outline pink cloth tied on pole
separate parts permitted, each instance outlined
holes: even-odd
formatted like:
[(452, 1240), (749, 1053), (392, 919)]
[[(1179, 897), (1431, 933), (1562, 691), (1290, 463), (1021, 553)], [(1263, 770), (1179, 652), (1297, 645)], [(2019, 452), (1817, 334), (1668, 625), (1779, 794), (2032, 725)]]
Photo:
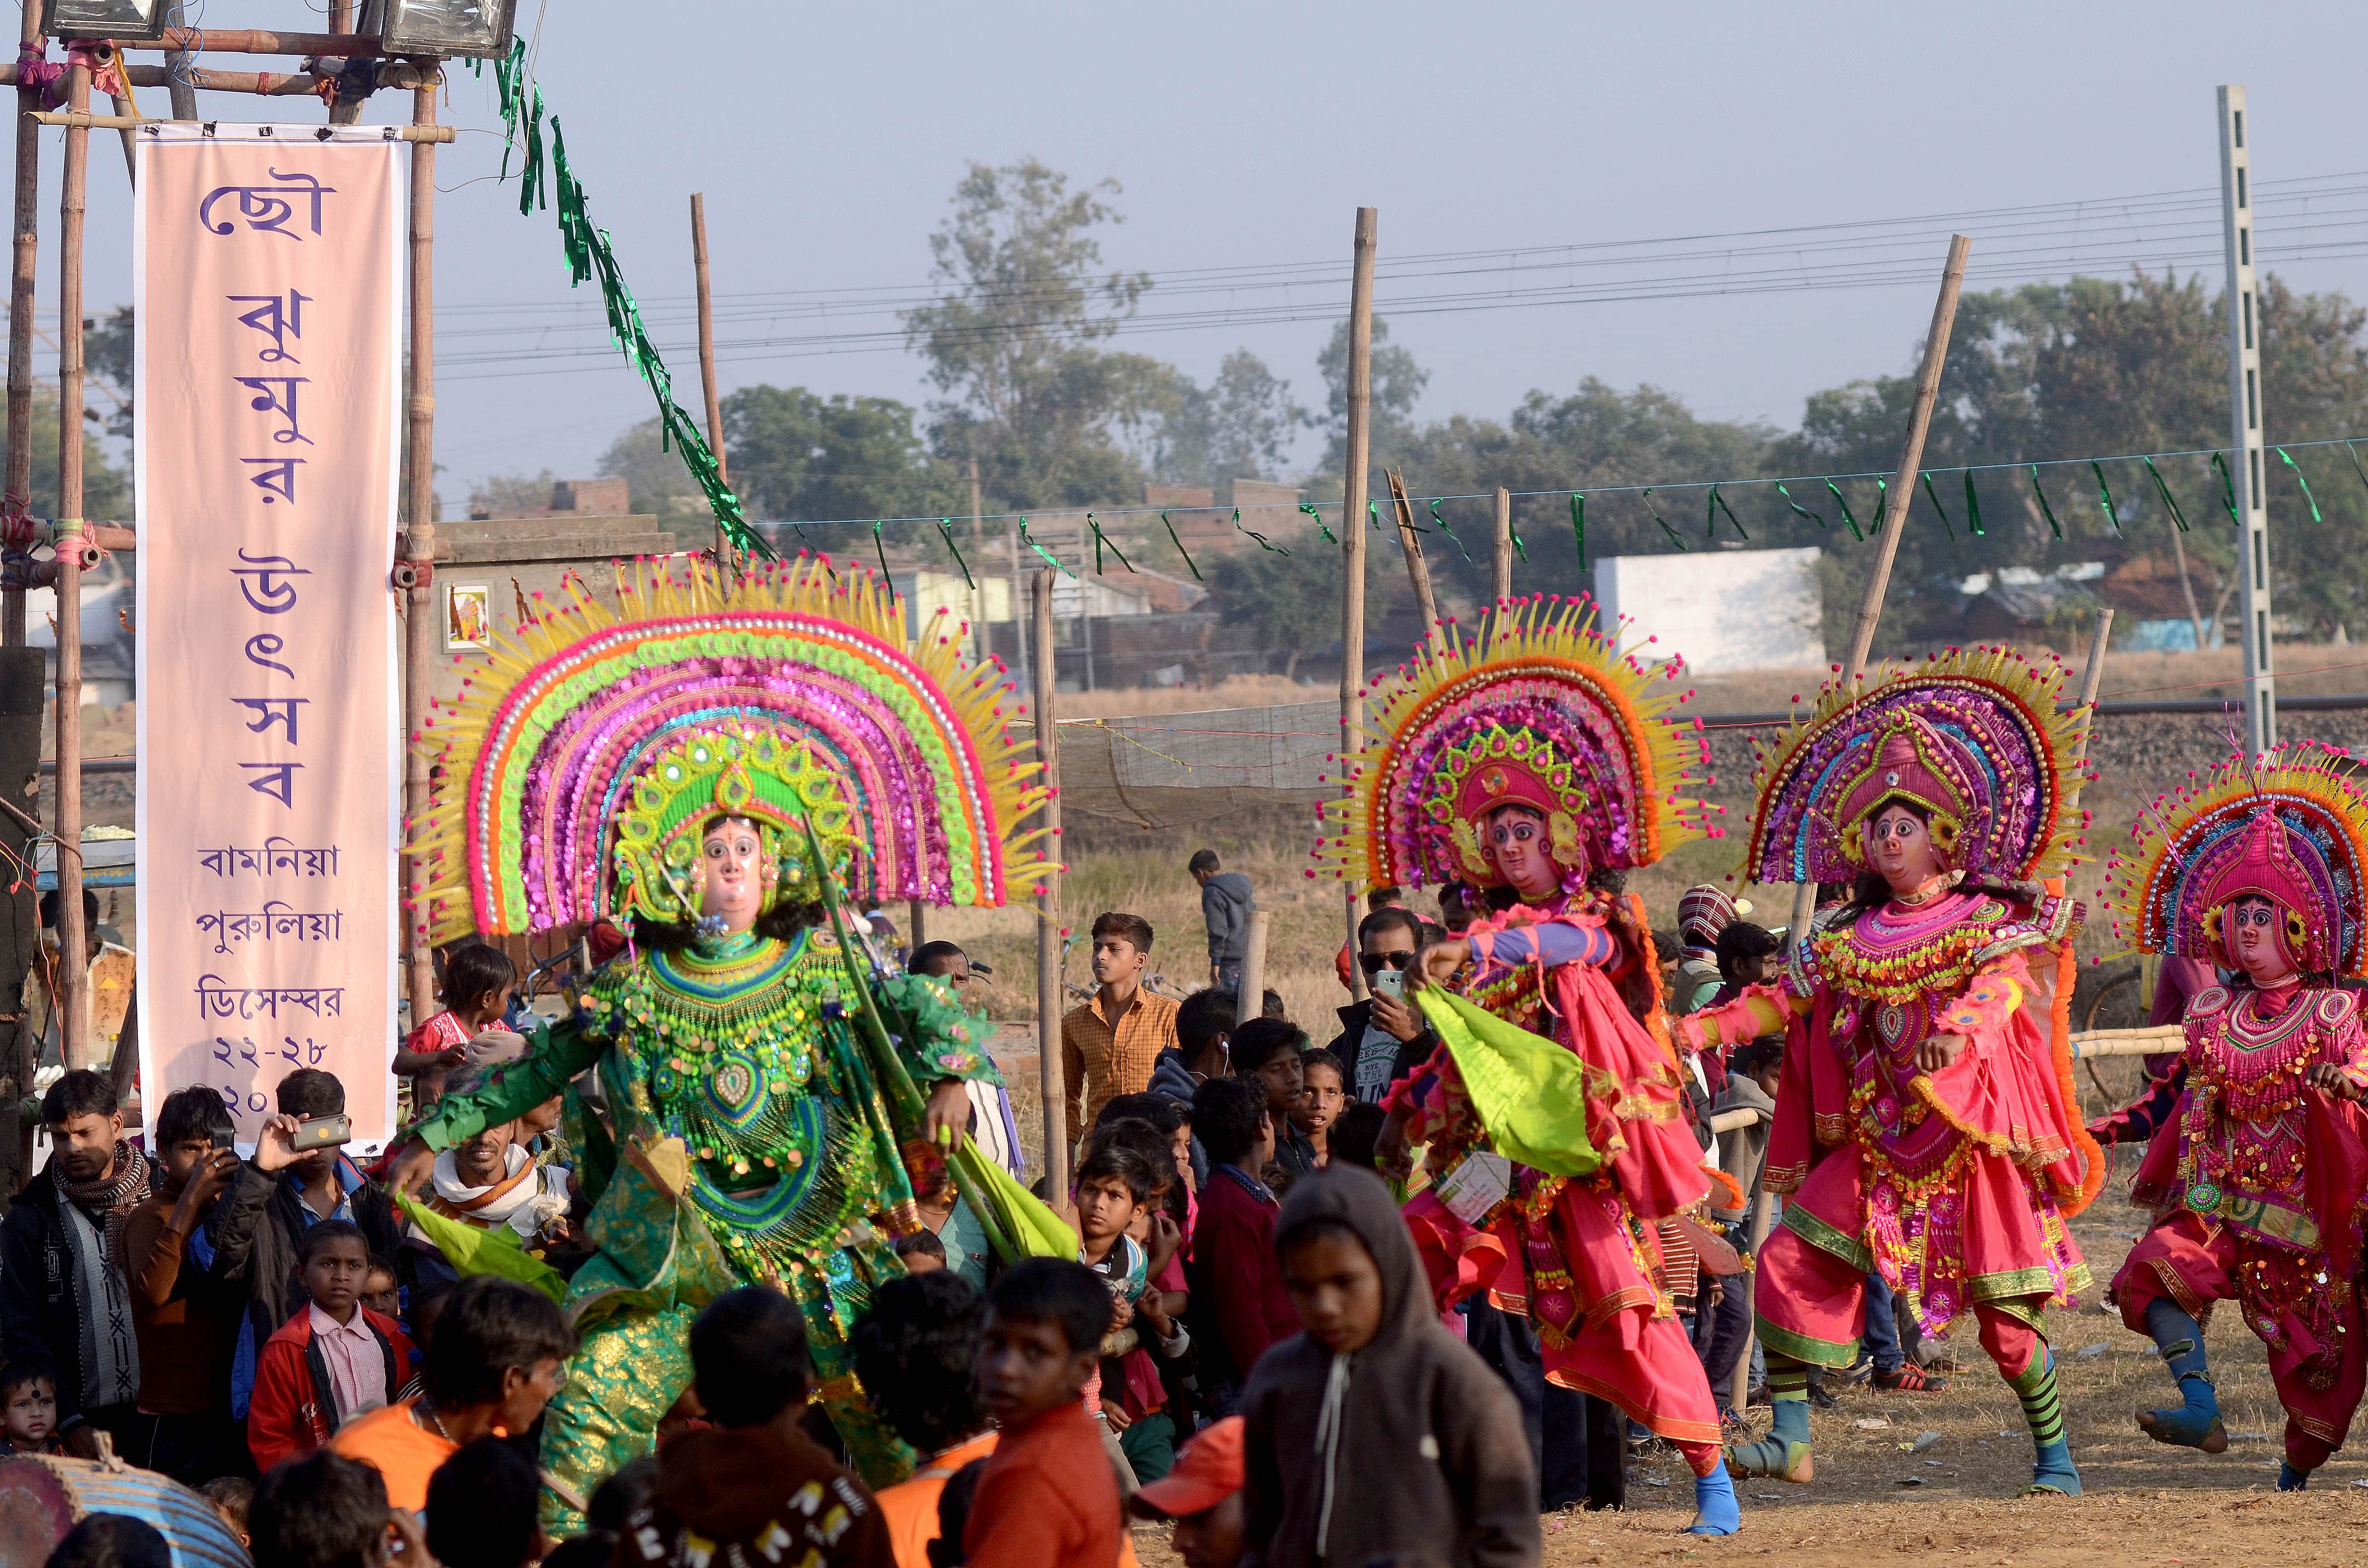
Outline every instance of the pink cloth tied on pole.
[(66, 66), (83, 65), (91, 71), (93, 89), (113, 97), (130, 97), (130, 88), (120, 71), (120, 53), (111, 45), (95, 41), (68, 43)]
[(44, 51), (25, 46), (21, 49), (17, 62), (18, 87), (40, 89), (45, 109), (55, 109), (63, 104), (65, 95), (63, 84), (68, 68), (65, 64), (49, 61)]
[(28, 513), (29, 502), (28, 497), (13, 491), (0, 494), (0, 546), (18, 550), (28, 549), (39, 540), (39, 524)]

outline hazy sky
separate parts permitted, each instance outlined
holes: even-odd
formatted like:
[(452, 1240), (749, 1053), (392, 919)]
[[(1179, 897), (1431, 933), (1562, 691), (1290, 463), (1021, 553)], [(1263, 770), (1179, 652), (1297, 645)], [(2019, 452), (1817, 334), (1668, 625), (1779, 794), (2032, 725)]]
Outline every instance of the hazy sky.
[[(1705, 416), (1796, 423), (1804, 393), (1856, 375), (1902, 369), (1927, 319), (1951, 214), (2073, 200), (2089, 270), (2120, 270), (2129, 254), (2193, 254), (2218, 287), (2217, 213), (2118, 207), (2107, 199), (2217, 187), (2214, 86), (2233, 78), (2249, 87), (2260, 182), (2368, 170), (2357, 107), (2358, 10), (2351, 6), (2157, 4), (1717, 5), (1201, 5), (1178, 12), (1061, 5), (833, 6), (710, 0), (668, 8), (601, 0), (524, 1), (519, 20), (575, 166), (696, 411), (697, 365), (678, 309), (691, 288), (686, 193), (705, 190), (730, 387), (759, 381), (921, 401), (929, 390), (902, 348), (798, 356), (732, 341), (893, 325), (787, 317), (825, 290), (899, 290), (926, 282), (928, 238), (967, 163), (1036, 156), (1082, 180), (1119, 179), (1126, 223), (1107, 236), (1108, 262), (1169, 277), (1197, 269), (1320, 263), (1287, 296), (1303, 309), (1342, 314), (1353, 207), (1379, 207), (1383, 295), (1554, 287), (1604, 275), (1581, 268), (1474, 262), (1467, 276), (1392, 283), (1388, 266), (1409, 256), (1635, 241), (1940, 215), (1874, 252), (1836, 252), (1861, 230), (1677, 246), (1611, 278), (1709, 279), (1770, 266), (1735, 253), (1797, 243), (1798, 277), (1857, 254), (1894, 263), (1895, 283), (1395, 315), (1394, 333), (1433, 374), (1419, 414), (1501, 415), (1531, 387), (1564, 392), (1586, 376), (1668, 386)], [(499, 137), (467, 133), (439, 154), (438, 439), (448, 509), (487, 472), (588, 474), (614, 433), (650, 411), (649, 396), (615, 355), (548, 361), (514, 357), (575, 317), (551, 214), (517, 215), (514, 187), (495, 185)], [(2340, 216), (2368, 199), (2328, 193), (2262, 235), (2262, 260), (2301, 287), (2368, 294), (2368, 247)], [(1230, 324), (1124, 340), (1206, 378), (1224, 353), (1247, 345), (1312, 402), (1326, 320)], [(93, 136), (88, 298), (95, 308), (130, 300), (128, 194), (117, 143)], [(202, 22), (316, 28), (324, 6), (297, 0), (208, 0)], [(2027, 250), (2012, 277), (2061, 265), (2062, 218), (2044, 241), (1977, 233), (1974, 278)], [(454, 123), (499, 131), (490, 85), (460, 72), (450, 92)], [(1277, 303), (1279, 292), (1154, 292), (1144, 310)], [(55, 260), (56, 134), (42, 186), (44, 265)], [(261, 118), (256, 100), (206, 95), (205, 113)], [(407, 114), (407, 94), (374, 99), (372, 119)]]

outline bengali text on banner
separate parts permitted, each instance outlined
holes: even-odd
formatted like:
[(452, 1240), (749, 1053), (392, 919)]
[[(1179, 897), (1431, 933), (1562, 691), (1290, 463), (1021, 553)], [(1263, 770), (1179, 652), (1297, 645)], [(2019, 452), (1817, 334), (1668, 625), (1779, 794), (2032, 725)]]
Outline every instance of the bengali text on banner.
[(392, 1134), (401, 722), (391, 574), (396, 523), (404, 149), (377, 130), (168, 125), (141, 128), (135, 203), (136, 472), (141, 582), (137, 612), (139, 977), (143, 1100), (153, 1108), (170, 1092), (199, 1084), (222, 1094), (246, 1144), (272, 1112), (277, 1083), (297, 1068), (324, 1068), (342, 1081), (357, 1141)]

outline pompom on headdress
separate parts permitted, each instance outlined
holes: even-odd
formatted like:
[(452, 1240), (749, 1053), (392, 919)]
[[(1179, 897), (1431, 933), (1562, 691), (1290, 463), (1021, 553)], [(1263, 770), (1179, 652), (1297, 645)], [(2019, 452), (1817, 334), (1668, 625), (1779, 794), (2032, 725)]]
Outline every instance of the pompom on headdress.
[(1894, 668), (1874, 683), (1829, 681), (1814, 707), (1760, 750), (1754, 823), (1742, 872), (1761, 882), (1849, 881), (1865, 869), (1864, 824), (1893, 801), (1913, 804), (1928, 815), (1933, 846), (1945, 869), (2022, 880), (2051, 876), (2074, 861), (2086, 817), (2067, 801), (2082, 775), (2078, 757), (2089, 719), (2086, 709), (2058, 710), (2067, 669), (2057, 660), (2033, 661), (2009, 649), (1952, 649), (1917, 665)]
[(2354, 975), (2368, 973), (2368, 931), (2362, 915), (2362, 873), (2368, 873), (2368, 792), (2349, 756), (2307, 742), (2275, 748), (2254, 762), (2233, 756), (2180, 790), (2157, 798), (2132, 828), (2130, 843), (2115, 851), (2108, 869), (2106, 893), (2117, 933), (2131, 949), (2202, 959), (2224, 968), (2238, 967), (2225, 947), (2225, 915), (2238, 899), (2261, 896), (2282, 912), (2287, 954), (2304, 970)]
[(1477, 637), (1465, 637), (1452, 620), (1371, 695), (1370, 745), (1345, 779), (1346, 797), (1326, 805), (1325, 834), (1313, 852), (1323, 871), (1364, 886), (1433, 885), (1459, 879), (1489, 887), (1504, 881), (1482, 843), (1485, 818), (1505, 805), (1526, 805), (1546, 820), (1552, 853), (1574, 888), (1594, 869), (1645, 867), (1679, 842), (1718, 835), (1712, 808), (1689, 794), (1691, 770), (1708, 760), (1699, 723), (1674, 711), (1691, 693), (1667, 689), (1682, 669), (1677, 661), (1652, 669), (1598, 631), (1588, 601), (1540, 597), (1499, 605)]
[[(469, 935), (533, 932), (606, 916), (685, 922), (698, 915), (700, 836), (720, 816), (744, 817), (757, 826), (768, 870), (768, 903), (817, 898), (825, 876), (864, 902), (920, 899), (939, 904), (998, 905), (1027, 891), (1047, 869), (1037, 832), (1019, 829), (1047, 796), (1025, 747), (1008, 734), (999, 671), (965, 662), (954, 621), (934, 620), (908, 637), (905, 606), (870, 573), (805, 556), (734, 577), (700, 558), (673, 572), (645, 562), (618, 574), (619, 614), (609, 611), (570, 574), (566, 604), (532, 615), (467, 663), (475, 672), (416, 740), (442, 768), (427, 810), (410, 824), (412, 849), (430, 863), (426, 905), (412, 914), (437, 944)], [(813, 867), (803, 824), (810, 821), (827, 864)]]

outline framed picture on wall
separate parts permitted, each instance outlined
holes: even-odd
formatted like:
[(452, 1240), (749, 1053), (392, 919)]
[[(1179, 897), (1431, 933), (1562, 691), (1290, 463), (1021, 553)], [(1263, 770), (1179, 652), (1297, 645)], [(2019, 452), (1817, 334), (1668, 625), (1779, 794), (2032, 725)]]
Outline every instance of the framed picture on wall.
[(447, 650), (453, 651), (490, 648), (492, 641), (488, 586), (454, 585), (447, 588)]

